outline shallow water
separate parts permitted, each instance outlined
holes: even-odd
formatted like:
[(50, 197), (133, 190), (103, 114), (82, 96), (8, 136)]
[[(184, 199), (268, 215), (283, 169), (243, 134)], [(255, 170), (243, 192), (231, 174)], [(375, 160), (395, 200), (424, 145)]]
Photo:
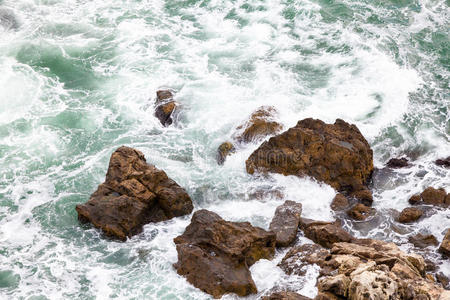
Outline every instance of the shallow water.
[[(356, 124), (373, 148), (376, 167), (382, 168), (390, 157), (407, 155), (413, 159), (411, 168), (381, 173), (373, 182), (377, 217), (365, 223), (346, 222), (346, 227), (357, 235), (394, 241), (408, 249), (407, 236), (417, 232), (432, 233), (441, 241), (445, 230), (450, 227), (449, 210), (437, 210), (434, 215), (415, 224), (406, 226), (396, 224), (390, 211), (406, 208), (408, 197), (428, 186), (443, 187), (449, 192), (450, 172), (433, 164), (435, 159), (450, 155), (450, 71), (450, 2), (433, 0), (369, 1), (286, 0), (282, 1), (206, 0), (167, 1), (3, 0), (0, 4), (0, 297), (9, 299), (209, 299), (207, 295), (192, 287), (172, 270), (176, 252), (172, 239), (183, 231), (189, 220), (189, 216), (146, 226), (144, 233), (124, 243), (104, 239), (98, 231), (78, 223), (74, 205), (84, 202), (103, 180), (111, 153), (122, 144), (142, 150), (149, 162), (163, 169), (192, 196), (196, 209), (207, 208), (230, 220), (247, 221), (266, 229), (275, 210), (285, 199), (270, 198), (255, 199), (252, 195), (262, 189), (282, 190), (286, 198), (303, 203), (305, 217), (327, 220), (336, 218), (328, 206), (336, 193), (329, 187), (310, 180), (276, 175), (266, 178), (255, 178), (245, 173), (245, 160), (258, 145), (250, 145), (228, 158), (224, 166), (216, 166), (215, 155), (218, 145), (230, 137), (236, 127), (261, 105), (274, 105), (280, 112), (280, 119), (286, 129), (305, 117), (319, 118), (329, 123), (339, 117)], [(314, 297), (317, 271), (312, 267), (307, 278), (288, 278), (275, 266), (284, 254), (280, 251), (274, 261), (260, 261), (251, 269), (261, 295), (280, 284)], [(164, 129), (153, 115), (153, 99), (158, 88), (171, 88), (177, 90), (176, 99), (183, 107), (175, 126)], [(443, 272), (450, 276), (450, 262), (433, 255)]]

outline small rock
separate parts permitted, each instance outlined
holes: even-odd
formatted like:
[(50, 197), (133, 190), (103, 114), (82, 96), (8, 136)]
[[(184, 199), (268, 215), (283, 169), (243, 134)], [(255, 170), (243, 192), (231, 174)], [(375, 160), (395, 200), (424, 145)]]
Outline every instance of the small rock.
[(450, 278), (443, 273), (441, 272), (440, 272), (436, 274), (436, 278), (437, 282), (441, 283), (442, 285), (445, 289), (449, 289), (450, 287)]
[(155, 111), (155, 115), (160, 121), (163, 126), (168, 126), (172, 124), (173, 123), (172, 114), (175, 110), (177, 108), (177, 104), (176, 103), (173, 99), (173, 95), (171, 91), (167, 90), (159, 90), (161, 91), (157, 91), (156, 107)]
[(361, 189), (350, 194), (350, 197), (352, 197), (356, 199), (359, 202), (369, 207), (372, 206), (373, 201), (373, 197), (371, 191), (367, 189)]
[(411, 236), (408, 238), (409, 242), (413, 244), (416, 247), (421, 248), (425, 248), (429, 246), (435, 246), (439, 245), (439, 243), (436, 238), (432, 235), (424, 235), (419, 233), (413, 236)]
[(435, 163), (436, 165), (444, 167), (450, 167), (450, 155), (449, 157), (441, 159), (436, 160)]
[(411, 196), (409, 200), (408, 201), (411, 205), (415, 205), (419, 204), (422, 200), (420, 195), (416, 194), (416, 195)]
[(406, 167), (410, 164), (408, 164), (408, 159), (404, 158), (392, 158), (387, 162), (387, 166), (391, 168), (401, 168)]
[(343, 194), (339, 193), (334, 197), (334, 198), (331, 204), (331, 208), (335, 211), (343, 210), (349, 206), (349, 202), (347, 198)]
[(428, 187), (428, 188), (424, 190), (421, 194), (422, 201), (426, 204), (437, 205), (441, 205), (445, 203), (446, 193), (447, 192), (443, 189), (436, 189), (432, 187)]
[(366, 219), (370, 214), (372, 211), (372, 209), (364, 205), (364, 204), (359, 203), (355, 205), (351, 208), (351, 209), (347, 211), (347, 215), (352, 218), (352, 219), (361, 221)]
[(448, 257), (450, 257), (450, 229), (447, 229), (446, 233), (442, 242), (439, 248), (439, 252), (440, 252)]
[(278, 113), (274, 107), (270, 106), (262, 106), (252, 113), (249, 119), (245, 124), (241, 125), (236, 128), (239, 131), (243, 131), (238, 135), (236, 136), (236, 140), (240, 143), (246, 143), (255, 142), (260, 140), (268, 136), (278, 133), (282, 130), (283, 126), (274, 120)]
[(233, 144), (230, 142), (224, 142), (219, 146), (217, 156), (217, 162), (220, 166), (221, 165), (224, 163), (227, 156), (235, 152), (235, 148)]
[(253, 226), (247, 222), (229, 222), (222, 219), (218, 214), (205, 210), (200, 210), (194, 213), (190, 224), (186, 228), (184, 233), (174, 239), (178, 254), (178, 261), (174, 266), (179, 275), (183, 275), (191, 284), (218, 299), (226, 293), (234, 293), (240, 296), (245, 296), (258, 292), (248, 267), (260, 259), (271, 259), (275, 251), (275, 234)]
[(323, 246), (327, 248), (331, 248), (334, 243), (339, 242), (350, 242), (355, 239), (347, 232), (337, 223), (317, 221), (301, 218), (300, 227), (303, 231), (306, 237)]
[(423, 211), (421, 209), (412, 207), (407, 207), (409, 208), (405, 208), (400, 214), (398, 220), (401, 223), (410, 223), (416, 221), (423, 215)]
[(286, 247), (290, 245), (296, 238), (302, 210), (302, 205), (296, 202), (288, 200), (284, 204), (280, 206), (276, 209), (274, 218), (273, 218), (269, 228), (272, 231), (276, 234), (276, 243), (277, 247)]
[(260, 299), (263, 300), (312, 300), (312, 299), (299, 294), (294, 292), (284, 291), (282, 292), (276, 292), (269, 296), (264, 296)]

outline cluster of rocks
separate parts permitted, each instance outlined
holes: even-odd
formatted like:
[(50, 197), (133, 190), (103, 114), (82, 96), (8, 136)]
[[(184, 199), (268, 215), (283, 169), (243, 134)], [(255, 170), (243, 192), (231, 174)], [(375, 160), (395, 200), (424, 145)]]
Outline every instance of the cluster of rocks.
[[(299, 230), (314, 243), (294, 246), (288, 252), (278, 266), (288, 274), (304, 275), (307, 267), (314, 264), (320, 266), (320, 275), (317, 284), (319, 295), (314, 299), (437, 299), (450, 296), (426, 274), (425, 260), (419, 255), (404, 253), (395, 244), (376, 240), (364, 240), (355, 238), (342, 228), (340, 223), (311, 220), (301, 217), (302, 205), (293, 201), (286, 201), (276, 210), (268, 231), (254, 226), (247, 222), (232, 222), (224, 220), (214, 212), (203, 210), (196, 211), (184, 233), (174, 239), (178, 254), (178, 261), (174, 265), (177, 273), (185, 277), (191, 284), (216, 298), (228, 293), (244, 296), (258, 293), (248, 268), (260, 259), (273, 259), (276, 247), (290, 247), (295, 243)], [(285, 175), (310, 176), (333, 187), (339, 191), (332, 204), (334, 210), (348, 209), (347, 213), (352, 219), (363, 220), (374, 212), (371, 206), (373, 200), (368, 185), (373, 168), (372, 149), (355, 126), (338, 119), (334, 124), (326, 124), (320, 120), (306, 119), (287, 131), (272, 137), (251, 154), (246, 163), (248, 173), (280, 173)], [(75, 206), (81, 222), (89, 222), (109, 236), (123, 240), (141, 232), (144, 224), (158, 222), (189, 214), (193, 211), (192, 200), (183, 188), (167, 176), (165, 172), (148, 163), (140, 151), (127, 147), (121, 147), (112, 154), (105, 180), (92, 195), (87, 203)], [(269, 107), (262, 107), (255, 112), (246, 123), (238, 127), (234, 140), (235, 144), (251, 142), (278, 133), (282, 127), (272, 119), (276, 111)], [(174, 112), (177, 106), (170, 91), (159, 91), (157, 95), (157, 105), (155, 114), (164, 126), (172, 125)], [(448, 205), (448, 195), (442, 196), (442, 190), (432, 190), (426, 189), (413, 203)], [(289, 291), (279, 291), (263, 299), (309, 299)], [(438, 249), (441, 253), (448, 256), (450, 252), (450, 229)], [(235, 149), (234, 143), (222, 144), (220, 163)], [(416, 236), (412, 243), (437, 245), (438, 241), (428, 237)], [(413, 210), (404, 212), (402, 219), (420, 218), (419, 214)]]

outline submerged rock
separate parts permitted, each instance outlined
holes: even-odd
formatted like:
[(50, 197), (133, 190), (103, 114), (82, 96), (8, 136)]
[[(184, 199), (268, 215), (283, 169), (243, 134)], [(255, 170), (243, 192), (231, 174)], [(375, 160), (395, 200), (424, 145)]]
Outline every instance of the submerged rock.
[(99, 185), (97, 191), (93, 193), (88, 202), (76, 206), (79, 220), (83, 222), (89, 222), (101, 229), (106, 235), (123, 240), (141, 232), (143, 225), (152, 222), (157, 222), (188, 214), (194, 209), (191, 199), (184, 189), (167, 176), (165, 172), (147, 163), (142, 153), (132, 148), (121, 146), (111, 156), (105, 182)]
[(284, 291), (282, 292), (278, 292), (274, 293), (269, 296), (264, 296), (260, 299), (263, 300), (311, 300), (311, 298), (309, 298), (294, 292)]
[(450, 156), (446, 157), (448, 158), (439, 159), (438, 158), (435, 162), (436, 165), (444, 167), (450, 167)]
[(407, 158), (393, 158), (389, 160), (386, 165), (391, 168), (401, 168), (409, 166)]
[(409, 223), (417, 221), (423, 214), (423, 212), (421, 209), (412, 207), (408, 207), (408, 208), (403, 209), (399, 216), (398, 221), (401, 223)]
[(355, 220), (362, 221), (372, 214), (374, 209), (366, 206), (366, 205), (359, 203), (357, 204), (355, 204), (351, 209), (347, 211), (347, 215), (353, 219)]
[(447, 229), (446, 233), (442, 242), (439, 248), (439, 252), (450, 258), (450, 229)]
[(318, 221), (302, 218), (301, 217), (300, 227), (303, 231), (306, 237), (323, 246), (327, 248), (331, 248), (334, 243), (339, 242), (350, 242), (355, 239), (337, 223)]
[(234, 146), (231, 142), (224, 142), (219, 146), (217, 156), (216, 158), (219, 165), (221, 165), (224, 163), (227, 156), (235, 152), (236, 150)]
[(167, 90), (158, 90), (157, 93), (156, 106), (155, 111), (155, 115), (160, 121), (163, 126), (167, 126), (172, 125), (173, 121), (172, 115), (177, 107), (176, 103), (173, 99), (173, 95), (171, 91)]
[(269, 229), (276, 234), (276, 243), (277, 247), (286, 247), (290, 245), (296, 238), (302, 210), (302, 205), (296, 202), (287, 200), (283, 205), (276, 208), (275, 215), (271, 222)]
[(246, 168), (248, 173), (252, 174), (256, 172), (271, 172), (287, 175), (310, 176), (328, 184), (339, 191), (353, 192), (364, 189), (373, 171), (373, 153), (368, 143), (355, 125), (351, 125), (338, 118), (334, 124), (326, 124), (322, 121), (309, 118), (299, 121), (297, 125), (263, 143), (257, 150), (252, 153), (246, 162)]
[(328, 258), (330, 257), (330, 251), (317, 244), (304, 244), (302, 245), (291, 248), (278, 265), (286, 274), (291, 275), (296, 275), (301, 276), (305, 275), (308, 267), (314, 264), (318, 265), (321, 267), (325, 266)]
[(439, 244), (436, 238), (432, 235), (424, 235), (419, 233), (413, 236), (408, 237), (408, 241), (414, 245), (416, 247), (421, 248), (425, 248), (429, 246), (436, 246)]
[(248, 267), (260, 259), (272, 259), (275, 249), (275, 234), (253, 226), (247, 222), (229, 222), (222, 219), (218, 214), (205, 210), (195, 212), (190, 223), (183, 234), (174, 239), (178, 254), (178, 261), (174, 266), (179, 274), (185, 276), (189, 282), (198, 288), (218, 299), (226, 293), (235, 293), (240, 296), (244, 296), (256, 293), (257, 291)]

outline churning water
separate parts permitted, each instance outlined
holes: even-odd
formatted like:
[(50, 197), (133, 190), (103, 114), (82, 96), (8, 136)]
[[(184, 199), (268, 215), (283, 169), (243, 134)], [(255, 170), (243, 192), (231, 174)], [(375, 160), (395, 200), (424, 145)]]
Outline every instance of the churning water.
[[(172, 267), (177, 255), (172, 239), (183, 231), (191, 216), (146, 226), (142, 234), (122, 243), (104, 239), (96, 229), (78, 223), (75, 205), (84, 202), (103, 180), (111, 153), (121, 145), (135, 147), (144, 153), (148, 161), (163, 169), (192, 196), (196, 209), (207, 208), (230, 220), (247, 221), (266, 229), (276, 208), (284, 199), (254, 197), (263, 189), (283, 190), (285, 198), (303, 203), (305, 217), (329, 221), (335, 217), (328, 206), (336, 193), (329, 187), (311, 180), (275, 175), (268, 178), (255, 178), (245, 173), (245, 160), (258, 145), (252, 144), (227, 160), (224, 166), (218, 166), (215, 159), (216, 148), (232, 135), (236, 127), (261, 105), (272, 105), (280, 111), (280, 120), (286, 129), (305, 117), (319, 118), (327, 122), (341, 118), (358, 126), (373, 148), (376, 167), (382, 168), (389, 157), (408, 155), (414, 165), (406, 169), (379, 172), (373, 183), (377, 216), (369, 222), (344, 224), (354, 235), (394, 241), (408, 250), (407, 236), (418, 232), (433, 233), (440, 241), (450, 224), (450, 210), (443, 210), (413, 225), (403, 226), (395, 222), (392, 211), (406, 208), (409, 196), (429, 186), (450, 188), (450, 171), (432, 164), (435, 159), (450, 155), (450, 2), (446, 0), (234, 0), (0, 0), (0, 299), (209, 299), (207, 295), (187, 283)], [(313, 297), (318, 270), (312, 267), (304, 278), (287, 277), (275, 266), (284, 254), (280, 251), (273, 261), (261, 260), (250, 269), (261, 296), (275, 286), (286, 286)], [(183, 106), (175, 127), (163, 128), (153, 114), (153, 100), (156, 90), (166, 87), (177, 90), (176, 99)], [(450, 276), (450, 262), (442, 260), (433, 248), (427, 256), (436, 261), (444, 273)]]

